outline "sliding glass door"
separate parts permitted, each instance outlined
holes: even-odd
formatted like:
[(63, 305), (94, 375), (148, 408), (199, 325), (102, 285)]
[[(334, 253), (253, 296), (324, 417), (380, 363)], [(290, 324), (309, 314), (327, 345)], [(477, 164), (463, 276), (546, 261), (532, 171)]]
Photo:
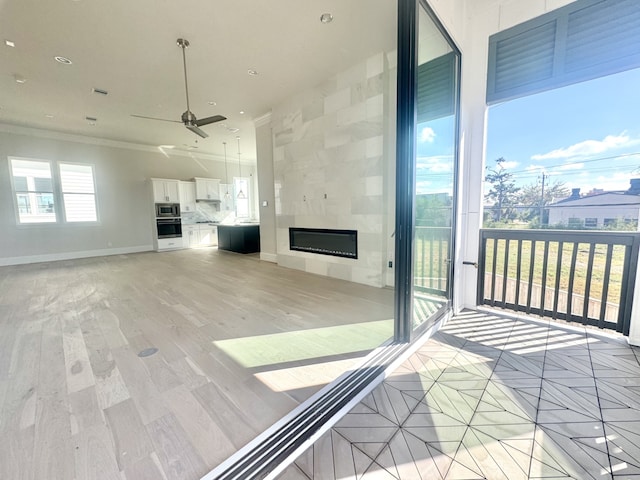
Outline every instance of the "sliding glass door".
[(399, 0), (400, 27), (404, 33), (399, 38), (398, 154), (397, 185), (398, 192), (397, 229), (400, 233), (396, 254), (405, 262), (404, 266), (398, 265), (397, 280), (405, 292), (399, 292), (398, 317), (398, 337), (408, 339), (420, 333), (433, 324), (451, 305), (453, 265), (453, 241), (455, 229), (459, 82), (460, 53), (426, 4), (417, 0)]

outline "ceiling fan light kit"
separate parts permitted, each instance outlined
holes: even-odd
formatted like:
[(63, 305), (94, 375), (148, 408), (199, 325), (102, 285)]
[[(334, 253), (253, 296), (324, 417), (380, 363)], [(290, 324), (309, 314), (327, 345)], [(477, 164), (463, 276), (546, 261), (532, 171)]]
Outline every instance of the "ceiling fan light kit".
[(187, 129), (203, 138), (210, 136), (199, 127), (225, 120), (227, 118), (219, 114), (201, 119), (197, 119), (196, 117), (190, 109), (186, 60), (186, 55), (185, 50), (190, 44), (188, 40), (179, 37), (176, 42), (178, 46), (182, 49), (183, 65), (185, 85), (185, 93), (187, 108), (185, 112), (181, 116), (181, 121), (158, 118), (139, 115), (132, 115), (133, 117), (156, 120), (166, 121), (178, 123), (183, 123)]

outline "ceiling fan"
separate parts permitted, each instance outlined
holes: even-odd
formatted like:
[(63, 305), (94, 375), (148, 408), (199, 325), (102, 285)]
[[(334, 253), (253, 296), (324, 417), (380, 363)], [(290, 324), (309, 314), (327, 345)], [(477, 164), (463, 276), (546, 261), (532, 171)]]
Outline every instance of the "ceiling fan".
[(197, 119), (194, 114), (190, 111), (188, 89), (186, 58), (185, 50), (190, 44), (188, 40), (181, 38), (177, 38), (177, 44), (182, 50), (184, 73), (187, 110), (182, 115), (180, 121), (132, 114), (133, 117), (179, 123), (183, 123), (189, 130), (203, 138), (207, 138), (208, 134), (201, 130), (200, 127), (225, 120), (227, 118), (219, 114), (201, 119)]

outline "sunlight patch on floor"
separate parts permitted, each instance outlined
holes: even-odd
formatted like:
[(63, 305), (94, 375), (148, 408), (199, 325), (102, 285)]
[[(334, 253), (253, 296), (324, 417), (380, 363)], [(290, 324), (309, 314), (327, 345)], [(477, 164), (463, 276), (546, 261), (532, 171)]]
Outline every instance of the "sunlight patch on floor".
[(261, 366), (292, 362), (356, 352), (367, 352), (379, 346), (393, 336), (393, 319), (294, 331), (215, 341), (212, 343), (245, 368), (253, 368)]
[(301, 366), (267, 371), (255, 374), (255, 376), (273, 391), (282, 392), (311, 387), (326, 385), (343, 373), (350, 369), (362, 359), (357, 358), (351, 358), (349, 359), (317, 363)]

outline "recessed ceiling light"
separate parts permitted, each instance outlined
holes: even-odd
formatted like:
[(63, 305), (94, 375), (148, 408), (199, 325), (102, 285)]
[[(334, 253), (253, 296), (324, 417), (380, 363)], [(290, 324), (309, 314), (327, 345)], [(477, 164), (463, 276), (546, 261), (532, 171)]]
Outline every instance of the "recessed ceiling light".
[(61, 56), (55, 56), (54, 59), (58, 62), (65, 65), (71, 65), (72, 63), (73, 62), (69, 59), (65, 57)]
[(18, 74), (15, 74), (14, 77), (15, 81), (20, 84), (22, 84), (26, 83), (26, 79), (22, 76)]
[(243, 111), (238, 112), (242, 115), (246, 113)]
[(208, 104), (212, 106), (216, 106), (218, 104), (214, 101), (209, 101)]
[(331, 13), (324, 13), (320, 16), (320, 20), (323, 24), (327, 24), (332, 22), (333, 21), (333, 17)]
[(164, 149), (171, 149), (175, 148), (175, 145), (159, 145), (159, 148)]
[(249, 69), (248, 72), (249, 75), (253, 76), (257, 76), (259, 74), (256, 70), (252, 69)]
[(54, 115), (50, 114), (45, 114), (44, 116), (47, 118), (51, 119), (54, 118)]
[(104, 95), (108, 95), (108, 91), (107, 91), (103, 89), (95, 88), (96, 87), (92, 88), (92, 92), (97, 94)]
[(6, 39), (5, 40), (5, 45), (9, 47), (15, 47), (15, 43), (13, 41)]

